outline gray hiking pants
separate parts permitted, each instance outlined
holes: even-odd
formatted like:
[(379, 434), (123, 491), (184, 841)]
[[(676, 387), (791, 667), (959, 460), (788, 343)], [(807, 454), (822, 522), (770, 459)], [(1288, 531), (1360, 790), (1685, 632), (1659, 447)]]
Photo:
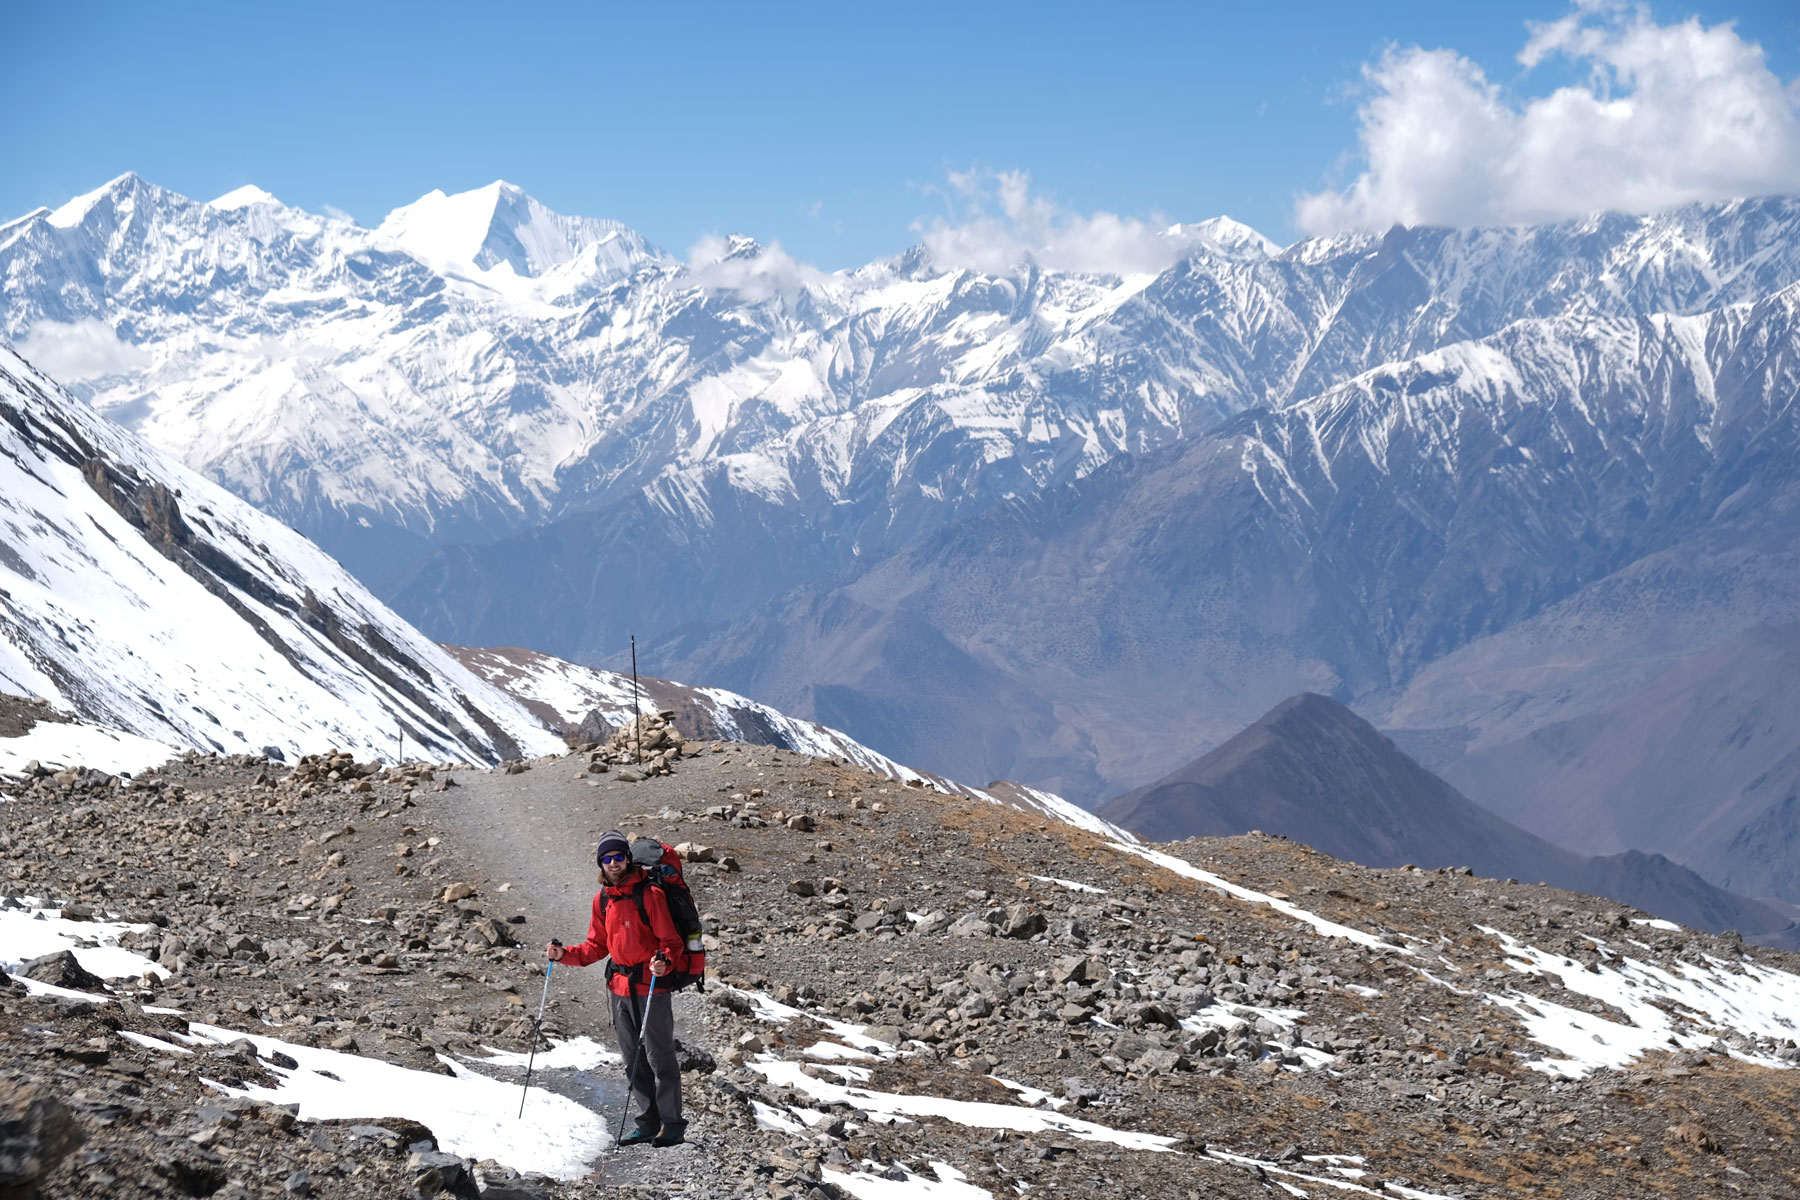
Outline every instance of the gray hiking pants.
[[(625, 1062), (628, 1082), (636, 1110), (636, 1127), (654, 1135), (660, 1130), (685, 1131), (679, 1073), (676, 1059), (671, 993), (659, 990), (651, 998), (610, 995), (612, 1019), (619, 1050)], [(638, 1022), (645, 1019), (644, 1050), (641, 1061), (638, 1052)], [(647, 1020), (643, 1007), (648, 1004)]]

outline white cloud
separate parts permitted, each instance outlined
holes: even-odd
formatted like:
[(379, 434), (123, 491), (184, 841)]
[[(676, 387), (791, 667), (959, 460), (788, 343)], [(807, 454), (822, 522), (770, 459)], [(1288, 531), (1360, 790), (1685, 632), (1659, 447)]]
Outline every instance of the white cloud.
[(1659, 26), (1643, 7), (1606, 0), (1584, 0), (1558, 21), (1532, 26), (1518, 60), (1528, 72), (1556, 55), (1569, 60), (1587, 79), (1533, 99), (1515, 100), (1470, 60), (1448, 49), (1391, 48), (1363, 73), (1372, 93), (1360, 109), (1364, 169), (1346, 188), (1301, 197), (1295, 221), (1309, 233), (1381, 229), (1390, 225), (1524, 223), (1560, 219), (1602, 210), (1642, 212), (1699, 201), (1800, 191), (1800, 80), (1785, 84), (1769, 69), (1761, 47), (1742, 38), (1730, 23), (1706, 27), (1696, 18)]
[(33, 327), (17, 346), (19, 353), (60, 383), (70, 384), (121, 373), (147, 366), (152, 362), (149, 352), (118, 339), (113, 329), (97, 318), (88, 317), (73, 323), (43, 322)]
[(1082, 273), (1116, 275), (1159, 272), (1175, 262), (1189, 245), (1188, 239), (1170, 232), (1166, 222), (1147, 222), (1102, 211), (1086, 216), (1063, 209), (1041, 194), (1032, 194), (1028, 172), (973, 170), (948, 173), (949, 189), (929, 189), (945, 198), (952, 215), (914, 223), (913, 227), (938, 266), (1002, 273), (1029, 259), (1049, 268)]
[(779, 295), (788, 295), (808, 287), (825, 283), (831, 277), (814, 267), (797, 262), (776, 243), (764, 248), (748, 238), (710, 235), (700, 239), (689, 252), (688, 270), (691, 283), (700, 288), (733, 292), (750, 302), (761, 302)]

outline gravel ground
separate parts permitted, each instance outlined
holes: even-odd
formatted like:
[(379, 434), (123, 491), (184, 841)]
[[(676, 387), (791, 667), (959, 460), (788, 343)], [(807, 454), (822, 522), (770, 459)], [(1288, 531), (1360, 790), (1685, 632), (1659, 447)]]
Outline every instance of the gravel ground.
[[(1549, 1052), (1520, 1023), (1521, 1003), (1617, 1021), (1625, 1015), (1549, 973), (1515, 969), (1525, 943), (1604, 978), (1624, 951), (1677, 974), (1800, 970), (1795, 956), (1654, 925), (1608, 901), (1448, 872), (1361, 869), (1276, 837), (1199, 840), (1161, 848), (1215, 875), (1217, 884), (1184, 877), (1040, 816), (906, 787), (840, 765), (761, 747), (704, 743), (669, 761), (672, 774), (632, 782), (581, 753), (488, 771), (196, 759), (129, 783), (74, 771), (37, 780), (5, 806), (3, 896), (37, 896), (154, 925), (126, 942), (172, 971), (156, 986), (115, 984), (128, 1003), (84, 1007), (0, 992), (0, 1117), (60, 1100), (63, 1117), (38, 1121), (44, 1196), (326, 1196), (487, 1194), (498, 1199), (607, 1195), (832, 1199), (950, 1166), (989, 1195), (1081, 1196), (1122, 1187), (1154, 1196), (1397, 1195), (1601, 1197), (1800, 1194), (1800, 1074), (1793, 1040), (1679, 1024), (1684, 1040), (1567, 1081), (1541, 1069)], [(353, 1127), (297, 1122), (266, 1105), (225, 1112), (206, 1080), (271, 1081), (272, 1062), (246, 1043), (181, 1058), (145, 1048), (126, 1034), (168, 1037), (196, 1020), (432, 1070), (490, 1047), (523, 1050), (543, 978), (542, 941), (584, 935), (598, 833), (612, 826), (702, 848), (688, 869), (713, 941), (709, 990), (677, 997), (693, 1145), (610, 1154), (587, 1179), (518, 1181), (494, 1163), (439, 1163), (408, 1148), (429, 1133), (392, 1117)], [(611, 1042), (599, 973), (570, 970), (555, 975), (549, 1030)], [(617, 1117), (617, 1068), (540, 1073), (537, 1083)], [(850, 1062), (865, 1093), (841, 1093), (844, 1024), (905, 1051)], [(758, 1016), (755, 993), (789, 1006), (776, 1021)], [(1368, 935), (1361, 942), (1314, 928), (1328, 918)], [(85, 1139), (57, 1158), (57, 1128)], [(1028, 1134), (995, 1125), (1052, 1123)]]

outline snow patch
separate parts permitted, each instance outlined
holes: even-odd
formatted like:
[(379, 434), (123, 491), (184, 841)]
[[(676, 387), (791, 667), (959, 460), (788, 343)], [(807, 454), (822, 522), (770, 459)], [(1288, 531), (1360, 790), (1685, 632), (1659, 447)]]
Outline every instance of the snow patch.
[(1105, 894), (1108, 890), (1075, 881), (1051, 877), (1031, 875), (1031, 879), (1040, 882), (1050, 883), (1072, 891), (1095, 894)]
[(1127, 1149), (1169, 1153), (1178, 1143), (1178, 1139), (1138, 1132), (1118, 1130), (1051, 1111), (1020, 1106), (883, 1092), (837, 1084), (807, 1074), (799, 1063), (789, 1062), (765, 1054), (757, 1056), (746, 1064), (775, 1084), (807, 1095), (824, 1104), (845, 1103), (869, 1115), (872, 1120), (890, 1122), (932, 1116), (971, 1128), (1000, 1129), (1025, 1133), (1058, 1133), (1089, 1141), (1109, 1143)]
[[(1564, 1056), (1528, 1063), (1535, 1070), (1577, 1080), (1597, 1069), (1622, 1067), (1651, 1050), (1678, 1046), (1696, 1050), (1709, 1048), (1723, 1034), (1777, 1043), (1800, 1037), (1800, 1015), (1793, 998), (1800, 994), (1800, 976), (1744, 960), (1733, 964), (1707, 955), (1704, 963), (1677, 963), (1675, 971), (1625, 956), (1593, 966), (1540, 950), (1491, 927), (1477, 927), (1500, 942), (1512, 970), (1554, 978), (1568, 991), (1602, 1002), (1624, 1017), (1601, 1016), (1515, 990), (1485, 995), (1489, 1002), (1517, 1014), (1531, 1039)], [(1774, 1068), (1791, 1066), (1773, 1055), (1732, 1049), (1732, 1057)]]
[(1114, 850), (1141, 858), (1188, 878), (1207, 884), (1237, 899), (1265, 904), (1286, 915), (1311, 927), (1322, 936), (1342, 938), (1370, 948), (1392, 953), (1411, 954), (1412, 950), (1391, 944), (1367, 932), (1334, 922), (1303, 909), (1289, 901), (1236, 884), (1174, 856), (1142, 846), (1115, 842), (1111, 845)]
[(622, 1065), (622, 1059), (617, 1052), (585, 1036), (559, 1041), (544, 1039), (550, 1043), (548, 1049), (539, 1049), (536, 1053), (499, 1051), (491, 1047), (484, 1047), (489, 1053), (483, 1057), (469, 1061), (489, 1066), (527, 1068), (546, 1070), (558, 1069), (588, 1071), (605, 1066)]
[(964, 1174), (944, 1162), (933, 1161), (930, 1165), (936, 1178), (930, 1179), (897, 1166), (886, 1168), (880, 1175), (867, 1168), (851, 1172), (828, 1169), (823, 1173), (829, 1181), (860, 1200), (992, 1200), (992, 1193), (968, 1182)]
[[(107, 921), (65, 919), (62, 909), (33, 906), (22, 908), (0, 908), (0, 969), (14, 975), (26, 960), (70, 950), (84, 969), (103, 978), (140, 978), (147, 974), (165, 978), (170, 972), (147, 958), (117, 945), (124, 934), (151, 930), (154, 926)], [(29, 987), (37, 981), (22, 979)]]
[(45, 768), (86, 767), (115, 775), (130, 774), (161, 766), (180, 752), (166, 743), (80, 721), (70, 722), (40, 721), (19, 737), (0, 739), (0, 775), (21, 775), (29, 762), (35, 759)]
[[(481, 1075), (447, 1057), (439, 1056), (455, 1077), (416, 1070), (352, 1054), (280, 1041), (274, 1037), (193, 1023), (189, 1034), (204, 1043), (223, 1045), (245, 1038), (254, 1044), (265, 1068), (280, 1080), (276, 1087), (211, 1085), (223, 1093), (275, 1104), (297, 1104), (300, 1119), (310, 1121), (404, 1116), (430, 1127), (444, 1151), (473, 1159), (493, 1159), (513, 1168), (572, 1180), (583, 1175), (612, 1140), (601, 1116), (560, 1095), (534, 1088), (526, 1098), (524, 1117), (519, 1117), (520, 1086)], [(275, 1054), (285, 1054), (299, 1064), (286, 1070), (267, 1061)]]

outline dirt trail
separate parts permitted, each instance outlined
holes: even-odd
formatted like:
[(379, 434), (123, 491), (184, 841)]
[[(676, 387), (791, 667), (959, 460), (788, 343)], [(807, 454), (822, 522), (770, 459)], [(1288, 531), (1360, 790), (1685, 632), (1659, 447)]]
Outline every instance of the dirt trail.
[[(654, 816), (669, 805), (691, 808), (711, 801), (720, 786), (745, 773), (740, 755), (708, 755), (682, 762), (679, 775), (628, 783), (582, 773), (579, 757), (545, 761), (515, 776), (496, 771), (456, 771), (456, 786), (426, 799), (431, 820), (487, 878), (476, 881), (491, 911), (517, 911), (528, 918), (519, 939), (537, 961), (542, 944), (552, 936), (571, 943), (584, 938), (597, 875), (594, 856), (599, 836), (610, 828), (677, 841), (685, 837), (677, 826)], [(604, 975), (600, 970), (567, 968), (553, 975), (549, 1018), (564, 1030), (614, 1046)], [(617, 1068), (604, 1068), (586, 1080), (549, 1080), (555, 1090), (586, 1103), (604, 1106), (609, 1124), (617, 1119), (622, 1094)], [(609, 1183), (655, 1183), (661, 1178), (656, 1158), (669, 1153), (636, 1148), (608, 1156), (605, 1177)], [(704, 1000), (690, 992), (675, 997), (677, 1036), (706, 1048)], [(673, 1154), (702, 1153), (706, 1134), (704, 1114), (689, 1109), (694, 1148)], [(760, 768), (751, 766), (747, 778), (757, 777)]]
[(494, 772), (459, 772), (453, 776), (459, 786), (430, 799), (431, 818), (454, 838), (460, 850), (484, 870), (488, 878), (483, 890), (492, 903), (503, 899), (494, 889), (508, 884), (504, 906), (524, 913), (528, 920), (522, 941), (533, 948), (554, 935), (570, 942), (583, 937), (596, 879), (593, 850), (601, 833), (622, 823), (627, 814), (641, 811), (640, 794), (628, 790), (629, 785), (603, 784), (597, 788), (572, 779), (572, 764), (560, 761), (515, 776)]
[(688, 809), (724, 801), (721, 791), (758, 785), (813, 760), (756, 747), (682, 760), (677, 774), (632, 783), (581, 773), (580, 758), (547, 760), (521, 774), (509, 775), (496, 771), (458, 771), (453, 776), (458, 786), (426, 799), (431, 819), (455, 836), (458, 847), (489, 874), (489, 900), (497, 900), (492, 888), (510, 883), (506, 898), (528, 917), (527, 932), (539, 943), (551, 935), (567, 940), (583, 936), (597, 874), (593, 853), (601, 832), (620, 827), (628, 836), (655, 835), (672, 842), (688, 837), (677, 824), (657, 818), (665, 808)]

